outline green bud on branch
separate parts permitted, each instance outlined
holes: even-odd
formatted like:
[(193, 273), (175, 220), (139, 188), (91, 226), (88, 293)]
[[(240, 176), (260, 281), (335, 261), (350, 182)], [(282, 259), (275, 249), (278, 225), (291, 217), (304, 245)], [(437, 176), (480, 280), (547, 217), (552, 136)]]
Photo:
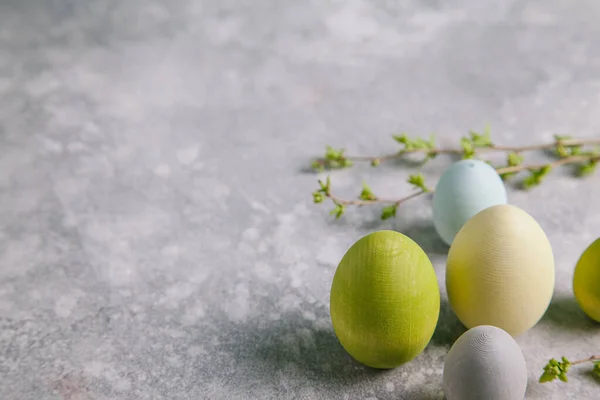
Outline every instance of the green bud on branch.
[(336, 219), (338, 219), (344, 214), (345, 210), (345, 205), (340, 203), (335, 202), (335, 207), (330, 213), (330, 215), (334, 215)]
[(523, 184), (524, 188), (528, 189), (538, 185), (542, 183), (543, 179), (547, 176), (552, 169), (552, 166), (549, 164), (547, 164), (538, 169), (534, 168), (529, 169), (529, 176), (523, 180)]
[(381, 217), (382, 221), (396, 216), (396, 212), (398, 206), (394, 204), (394, 205), (387, 206), (382, 209)]
[(373, 193), (372, 191), (366, 183), (363, 183), (363, 187), (362, 192), (361, 192), (359, 197), (360, 199), (369, 201), (376, 200), (377, 198)]
[(567, 374), (572, 366), (589, 362), (593, 362), (594, 366), (593, 373), (600, 377), (600, 360), (600, 354), (595, 356), (591, 356), (585, 359), (572, 362), (565, 357), (561, 357), (561, 362), (553, 358), (544, 366), (542, 374), (539, 379), (540, 383), (550, 382), (556, 379), (558, 379), (563, 382), (568, 382)]
[(408, 183), (416, 187), (421, 189), (424, 192), (429, 192), (431, 191), (425, 184), (424, 176), (420, 173), (415, 175), (410, 175), (408, 179)]

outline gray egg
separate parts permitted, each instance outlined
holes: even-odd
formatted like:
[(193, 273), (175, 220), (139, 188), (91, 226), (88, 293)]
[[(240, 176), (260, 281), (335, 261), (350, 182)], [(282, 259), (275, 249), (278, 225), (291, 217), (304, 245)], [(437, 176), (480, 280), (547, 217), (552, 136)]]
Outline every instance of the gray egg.
[(443, 374), (444, 393), (447, 400), (524, 400), (527, 384), (527, 370), (525, 360), (520, 348), (512, 336), (502, 329), (492, 326), (482, 325), (470, 329), (460, 336), (451, 348), (446, 357)]

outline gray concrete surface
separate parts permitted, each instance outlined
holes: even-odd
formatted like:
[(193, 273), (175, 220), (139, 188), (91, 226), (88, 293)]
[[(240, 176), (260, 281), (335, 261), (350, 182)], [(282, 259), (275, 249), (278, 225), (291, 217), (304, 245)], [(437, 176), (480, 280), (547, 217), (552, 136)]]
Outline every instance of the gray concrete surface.
[[(378, 209), (354, 209), (338, 222), (330, 220), (327, 207), (310, 203), (317, 177), (304, 168), (328, 143), (358, 154), (386, 153), (397, 149), (389, 135), (402, 130), (423, 136), (435, 131), (441, 143), (450, 147), (467, 131), (491, 124), (494, 140), (505, 145), (551, 141), (554, 133), (600, 138), (600, 3), (592, 0), (500, 1), (280, 1), (4, 0), (0, 2), (0, 398), (4, 400), (207, 399), (442, 399), (443, 357), (463, 329), (443, 301), (440, 325), (428, 349), (411, 363), (391, 371), (375, 372), (356, 364), (344, 353), (332, 332), (328, 312), (329, 287), (337, 262), (351, 243), (375, 229), (396, 229), (413, 237), (430, 255), (442, 284), (446, 248), (432, 230), (430, 199), (422, 198), (405, 205), (394, 221), (377, 222)], [(584, 357), (600, 350), (600, 326), (587, 319), (574, 302), (570, 284), (574, 264), (585, 247), (600, 235), (600, 176), (577, 181), (563, 168), (530, 193), (510, 188), (509, 201), (531, 213), (545, 229), (556, 253), (557, 285), (554, 300), (542, 322), (518, 339), (530, 372), (527, 399), (600, 399), (600, 385), (583, 366), (572, 372), (570, 383), (535, 383), (549, 357)], [(354, 197), (364, 178), (380, 196), (400, 196), (408, 191), (404, 179), (416, 166), (393, 162), (375, 171), (363, 166), (331, 174), (337, 193)], [(451, 160), (441, 157), (422, 169), (432, 184)]]

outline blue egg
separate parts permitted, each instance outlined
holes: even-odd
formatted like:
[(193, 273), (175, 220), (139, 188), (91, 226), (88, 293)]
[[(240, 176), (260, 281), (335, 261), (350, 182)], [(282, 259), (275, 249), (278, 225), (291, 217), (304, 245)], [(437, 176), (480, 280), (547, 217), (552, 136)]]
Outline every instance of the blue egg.
[(451, 245), (455, 236), (464, 224), (473, 216), (484, 209), (494, 205), (507, 204), (507, 198), (506, 189), (504, 183), (495, 169), (484, 161), (470, 159), (453, 163), (442, 175), (436, 186), (433, 198), (433, 222), (436, 230), (446, 244)]

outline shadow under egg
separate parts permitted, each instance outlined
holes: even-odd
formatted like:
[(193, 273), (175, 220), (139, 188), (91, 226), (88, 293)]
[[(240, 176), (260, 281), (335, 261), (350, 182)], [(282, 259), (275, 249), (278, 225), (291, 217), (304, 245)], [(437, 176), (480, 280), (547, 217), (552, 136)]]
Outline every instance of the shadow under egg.
[[(245, 371), (252, 371), (252, 377), (260, 385), (279, 385), (282, 374), (300, 375), (302, 382), (310, 381), (324, 387), (337, 388), (378, 378), (393, 370), (374, 369), (364, 365), (355, 360), (344, 350), (331, 327), (315, 326), (314, 322), (305, 319), (297, 313), (281, 314), (280, 320), (264, 322), (259, 321), (249, 322), (237, 326), (235, 330), (241, 334), (229, 335), (219, 338), (220, 343), (227, 352), (232, 355), (237, 365)], [(317, 318), (328, 317), (323, 310)]]
[(600, 324), (587, 316), (580, 307), (574, 296), (554, 296), (551, 301), (545, 313), (539, 322), (555, 325), (568, 330), (600, 330)]
[(401, 224), (394, 224), (394, 230), (404, 234), (414, 240), (428, 255), (432, 254), (441, 255), (447, 255), (450, 247), (444, 242), (437, 232), (431, 220), (423, 220), (403, 227)]
[(440, 297), (440, 312), (437, 325), (429, 344), (446, 347), (449, 349), (460, 336), (467, 330), (453, 312), (446, 297)]
[(427, 255), (447, 255), (450, 247), (443, 241), (437, 232), (431, 220), (424, 220), (408, 222), (398, 217), (390, 222), (374, 218), (370, 220), (363, 222), (359, 227), (362, 231), (369, 232), (375, 231), (381, 229), (390, 229), (400, 233), (410, 238), (420, 246)]

